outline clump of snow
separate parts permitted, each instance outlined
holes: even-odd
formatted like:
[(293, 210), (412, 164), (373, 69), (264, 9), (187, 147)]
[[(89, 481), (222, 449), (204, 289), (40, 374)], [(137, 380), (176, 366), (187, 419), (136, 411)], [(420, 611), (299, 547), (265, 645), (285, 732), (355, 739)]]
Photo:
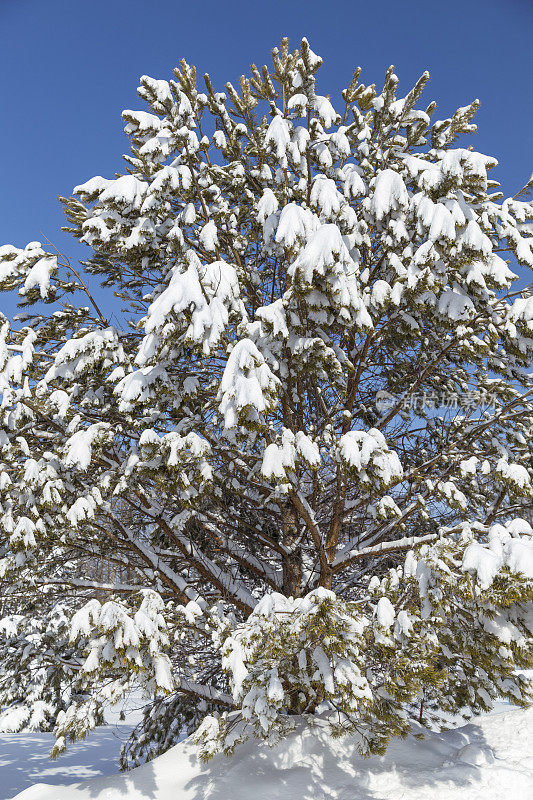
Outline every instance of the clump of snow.
[[(533, 538), (530, 531), (522, 529), (516, 525), (520, 521), (516, 520), (506, 528), (499, 524), (490, 527), (487, 545), (476, 541), (468, 545), (464, 553), (462, 563), (462, 570), (476, 575), (478, 583), (483, 590), (488, 589), (501, 569), (505, 567), (513, 574), (521, 575), (526, 578), (533, 579)], [(525, 533), (525, 537), (518, 534)], [(511, 533), (510, 525), (513, 525)]]
[(36, 285), (39, 289), (41, 298), (46, 299), (50, 284), (50, 274), (57, 269), (57, 258), (54, 256), (45, 256), (39, 259), (29, 271), (26, 277), (23, 288), (20, 290), (20, 294), (26, 294)]
[(253, 342), (248, 339), (242, 339), (235, 345), (228, 358), (220, 385), (220, 410), (224, 416), (225, 426), (230, 428), (235, 426), (242, 412), (248, 411), (252, 420), (269, 409), (272, 404), (279, 381), (265, 362), (264, 358)]
[(409, 199), (406, 187), (400, 175), (393, 170), (388, 168), (378, 173), (375, 182), (373, 195), (370, 200), (370, 207), (375, 215), (376, 219), (381, 220), (392, 211), (400, 209), (405, 209), (408, 205)]
[(270, 147), (272, 151), (280, 162), (284, 165), (286, 158), (285, 153), (290, 141), (290, 135), (289, 126), (286, 120), (280, 115), (276, 115), (272, 120), (267, 131), (265, 138), (265, 144)]
[(339, 458), (357, 474), (360, 480), (366, 482), (372, 478), (386, 485), (401, 477), (403, 473), (402, 465), (396, 452), (389, 449), (385, 438), (379, 430), (373, 428), (368, 431), (356, 430), (350, 431), (340, 437), (339, 442)]
[[(136, 359), (141, 368), (153, 356), (162, 331), (168, 323), (170, 314), (179, 315), (186, 311), (190, 312), (190, 323), (185, 326), (184, 341), (190, 343), (202, 343), (204, 354), (209, 353), (211, 348), (217, 344), (224, 329), (228, 322), (230, 310), (239, 308), (239, 286), (235, 268), (223, 261), (215, 261), (209, 264), (203, 265), (193, 252), (189, 250), (187, 270), (175, 269), (168, 284), (150, 305), (144, 324), (146, 336)], [(216, 231), (210, 230), (210, 235), (216, 236)], [(214, 246), (215, 238), (211, 238), (210, 242)]]
[(385, 756), (375, 756), (364, 759), (357, 755), (357, 740), (351, 736), (333, 740), (320, 726), (311, 729), (303, 722), (285, 739), (273, 748), (253, 740), (240, 746), (231, 758), (218, 754), (205, 766), (198, 760), (196, 747), (190, 738), (179, 744), (160, 757), (128, 773), (98, 778), (68, 786), (49, 786), (41, 782), (17, 795), (17, 800), (184, 800), (214, 800), (295, 800), (321, 800), (325, 798), (336, 800), (398, 800), (403, 797), (425, 800), (460, 800), (464, 798), (498, 800), (510, 796), (515, 800), (529, 800), (533, 795), (533, 709), (511, 711), (478, 718), (464, 727), (440, 733), (430, 733), (422, 741), (412, 737), (393, 740)]
[(438, 305), (438, 312), (455, 322), (467, 319), (474, 315), (475, 309), (473, 302), (467, 295), (455, 290), (447, 289), (442, 292), (439, 298)]
[(66, 454), (64, 460), (65, 466), (74, 466), (81, 470), (87, 470), (91, 461), (93, 444), (110, 426), (106, 423), (95, 423), (86, 429), (80, 430), (73, 434), (66, 442)]
[(301, 431), (298, 431), (295, 436), (291, 430), (284, 428), (281, 438), (281, 444), (272, 443), (265, 448), (261, 472), (265, 477), (273, 479), (278, 478), (284, 480), (287, 470), (293, 470), (298, 462), (304, 462), (315, 469), (320, 463), (320, 455), (318, 447), (312, 440)]
[(135, 208), (139, 208), (146, 192), (146, 184), (139, 180), (134, 175), (125, 175), (109, 183), (100, 194), (100, 202), (110, 201), (123, 206), (131, 206)]
[(391, 628), (395, 619), (395, 610), (389, 599), (386, 597), (381, 597), (377, 603), (376, 612), (376, 618), (379, 625), (384, 628), (387, 629)]

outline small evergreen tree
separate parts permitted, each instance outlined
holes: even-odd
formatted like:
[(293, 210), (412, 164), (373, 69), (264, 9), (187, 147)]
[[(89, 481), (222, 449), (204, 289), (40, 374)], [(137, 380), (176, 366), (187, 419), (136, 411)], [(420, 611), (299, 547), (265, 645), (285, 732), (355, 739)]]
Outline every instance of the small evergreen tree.
[[(438, 723), (440, 712), (485, 711), (499, 695), (524, 705), (532, 694), (518, 667), (533, 666), (533, 535), (521, 512), (531, 506), (533, 299), (522, 294), (504, 256), (533, 267), (533, 207), (524, 199), (503, 197), (487, 174), (496, 160), (456, 144), (459, 136), (473, 133), (477, 101), (434, 123), (435, 103), (419, 108), (427, 72), (404, 97), (397, 97), (398, 79), (390, 67), (381, 92), (360, 82), (357, 69), (337, 110), (315, 83), (321, 62), (304, 39), (295, 53), (284, 39), (272, 62), (218, 93), (205, 75), (205, 90), (198, 89), (196, 70), (183, 61), (170, 82), (143, 77), (139, 91), (150, 111), (124, 111), (131, 148), (124, 176), (90, 179), (63, 200), (72, 235), (92, 250), (81, 269), (38, 243), (0, 248), (0, 289), (17, 290), (26, 312), (1, 326), (0, 541), (4, 603), (0, 634), (0, 726), (56, 727), (56, 753), (100, 722), (104, 706), (140, 686), (150, 697), (144, 718), (123, 756), (127, 764), (168, 749), (182, 729), (195, 730), (205, 758), (257, 734), (272, 741), (290, 727), (296, 715), (359, 738), (361, 753), (383, 751), (391, 735), (406, 733), (413, 718), (426, 725)], [(118, 323), (111, 323), (112, 302), (94, 300), (89, 275), (124, 306)]]

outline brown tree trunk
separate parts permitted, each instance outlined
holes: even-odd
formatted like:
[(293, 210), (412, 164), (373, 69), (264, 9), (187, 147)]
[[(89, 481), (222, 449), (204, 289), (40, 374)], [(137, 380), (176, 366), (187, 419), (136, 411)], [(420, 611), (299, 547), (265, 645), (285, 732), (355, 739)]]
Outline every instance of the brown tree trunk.
[(283, 535), (282, 542), (284, 546), (288, 551), (283, 558), (283, 592), (286, 596), (299, 597), (301, 593), (302, 585), (302, 561), (301, 548), (299, 542), (300, 537), (297, 522), (297, 516), (293, 507), (288, 504), (283, 507), (282, 512)]

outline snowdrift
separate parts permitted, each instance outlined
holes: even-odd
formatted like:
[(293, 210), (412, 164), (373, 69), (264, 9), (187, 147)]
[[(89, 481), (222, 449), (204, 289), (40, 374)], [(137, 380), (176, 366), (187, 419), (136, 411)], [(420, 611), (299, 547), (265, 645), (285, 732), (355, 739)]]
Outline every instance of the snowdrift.
[(479, 718), (466, 726), (439, 734), (431, 733), (422, 741), (410, 736), (404, 740), (394, 740), (385, 756), (362, 759), (356, 754), (354, 741), (349, 739), (333, 740), (322, 733), (302, 728), (273, 749), (257, 742), (241, 745), (232, 758), (217, 756), (206, 767), (198, 762), (194, 744), (186, 740), (152, 762), (129, 772), (66, 786), (36, 785), (17, 795), (17, 800), (324, 800), (398, 800), (405, 798), (424, 800), (505, 800), (509, 793), (514, 800), (531, 800), (533, 796), (533, 709), (525, 711), (515, 710)]

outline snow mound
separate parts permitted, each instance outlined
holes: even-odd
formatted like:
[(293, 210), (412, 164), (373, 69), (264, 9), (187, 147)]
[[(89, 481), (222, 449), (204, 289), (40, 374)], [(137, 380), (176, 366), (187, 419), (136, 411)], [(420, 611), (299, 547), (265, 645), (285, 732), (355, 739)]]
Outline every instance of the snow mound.
[(511, 792), (514, 800), (530, 800), (533, 795), (533, 708), (526, 711), (515, 710), (478, 718), (466, 726), (439, 734), (430, 732), (423, 741), (412, 737), (392, 742), (385, 756), (362, 759), (357, 755), (353, 738), (332, 739), (319, 729), (311, 730), (303, 726), (279, 745), (270, 748), (264, 744), (249, 742), (239, 747), (231, 759), (218, 755), (207, 766), (198, 763), (196, 747), (188, 739), (159, 758), (128, 773), (94, 779), (65, 787), (37, 784), (17, 795), (17, 800), (183, 800), (324, 800), (391, 800), (415, 797), (419, 800), (500, 800)]
[(476, 744), (468, 744), (459, 751), (457, 755), (458, 760), (472, 766), (480, 766), (487, 764), (494, 763), (495, 757), (491, 748), (480, 746)]

